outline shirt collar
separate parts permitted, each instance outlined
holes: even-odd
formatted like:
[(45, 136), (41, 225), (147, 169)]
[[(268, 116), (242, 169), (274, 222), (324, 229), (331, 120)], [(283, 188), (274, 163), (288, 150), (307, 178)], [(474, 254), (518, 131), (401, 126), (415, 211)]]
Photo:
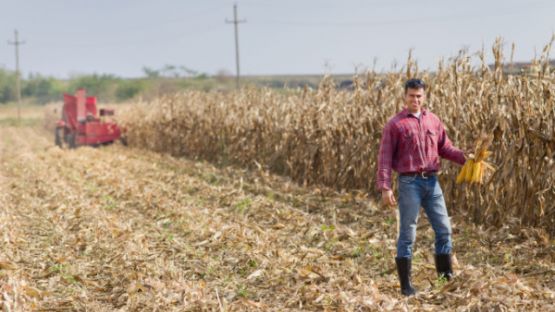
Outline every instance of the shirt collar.
[[(402, 112), (403, 117), (408, 117), (412, 115), (413, 117), (414, 115), (409, 112), (407, 108), (404, 108)], [(421, 111), (421, 116), (425, 116), (427, 114), (427, 110), (424, 108), (422, 108)]]

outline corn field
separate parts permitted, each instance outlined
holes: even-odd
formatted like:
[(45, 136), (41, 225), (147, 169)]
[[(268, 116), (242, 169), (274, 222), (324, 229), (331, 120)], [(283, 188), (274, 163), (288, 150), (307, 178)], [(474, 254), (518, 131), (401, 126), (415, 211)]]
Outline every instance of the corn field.
[[(361, 189), (374, 194), (377, 154), (382, 129), (386, 121), (402, 108), (403, 82), (410, 77), (422, 77), (428, 84), (426, 106), (443, 120), (449, 136), (455, 145), (465, 150), (471, 150), (477, 137), (484, 132), (493, 134), (494, 138), (490, 160), (498, 169), (487, 178), (484, 185), (468, 187), (454, 184), (459, 167), (444, 160), (441, 177), (451, 213), (468, 215), (475, 222), (498, 226), (506, 224), (538, 226), (555, 235), (555, 74), (548, 65), (550, 44), (545, 49), (542, 58), (532, 61), (536, 70), (516, 75), (504, 74), (502, 42), (498, 41), (492, 48), (495, 59), (495, 66), (486, 66), (485, 51), (472, 56), (465, 52), (446, 62), (441, 61), (434, 72), (421, 72), (410, 56), (405, 67), (395, 73), (381, 74), (371, 72), (354, 78), (354, 91), (337, 90), (331, 78), (324, 78), (317, 90), (304, 89), (290, 94), (264, 89), (246, 88), (236, 93), (218, 93), (190, 92), (162, 98), (135, 106), (125, 120), (130, 144), (147, 149), (249, 167), (257, 167), (288, 176), (302, 184), (322, 184), (341, 190)], [(478, 58), (480, 65), (471, 65)]]

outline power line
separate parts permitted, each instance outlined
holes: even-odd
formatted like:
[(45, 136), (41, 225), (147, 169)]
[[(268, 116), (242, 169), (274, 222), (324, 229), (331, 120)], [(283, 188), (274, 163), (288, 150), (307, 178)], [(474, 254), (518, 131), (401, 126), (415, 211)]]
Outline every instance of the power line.
[(26, 43), (24, 42), (26, 41), (19, 41), (18, 36), (18, 31), (14, 30), (15, 39), (12, 43), (12, 41), (8, 41), (9, 46), (10, 45), (14, 45), (15, 47), (16, 72), (16, 90), (18, 106), (18, 122), (20, 119), (20, 115), (21, 97), (20, 78), (19, 57), (19, 46)]
[(236, 88), (239, 89), (240, 70), (239, 59), (239, 53), (238, 24), (240, 23), (244, 23), (247, 21), (245, 20), (238, 20), (237, 17), (237, 4), (234, 4), (234, 17), (233, 21), (228, 21), (226, 18), (226, 23), (230, 24), (232, 23), (234, 24), (235, 34), (235, 40), (236, 60)]

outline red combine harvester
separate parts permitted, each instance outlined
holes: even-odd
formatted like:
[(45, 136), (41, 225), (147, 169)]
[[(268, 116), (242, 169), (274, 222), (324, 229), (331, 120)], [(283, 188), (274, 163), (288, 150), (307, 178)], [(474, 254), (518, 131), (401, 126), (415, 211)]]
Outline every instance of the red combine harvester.
[(55, 134), (55, 144), (61, 147), (65, 145), (70, 148), (74, 148), (80, 146), (97, 146), (111, 143), (121, 138), (121, 130), (115, 122), (103, 121), (100, 117), (113, 115), (115, 111), (108, 109), (100, 109), (99, 115), (97, 112), (96, 97), (88, 96), (87, 98), (85, 89), (78, 89), (75, 95), (64, 94), (64, 103), (62, 111), (62, 118), (57, 123)]

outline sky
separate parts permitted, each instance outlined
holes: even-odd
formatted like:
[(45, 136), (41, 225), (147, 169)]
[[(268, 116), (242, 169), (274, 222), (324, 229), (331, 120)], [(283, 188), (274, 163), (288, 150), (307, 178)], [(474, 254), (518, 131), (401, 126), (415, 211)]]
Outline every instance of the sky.
[(20, 40), (26, 42), (20, 46), (20, 67), (24, 76), (34, 73), (63, 79), (85, 74), (111, 74), (122, 77), (144, 77), (143, 67), (159, 69), (167, 65), (183, 66), (210, 75), (223, 71), (235, 74), (235, 46), (233, 25), (225, 22), (233, 19), (233, 4), (238, 5), (238, 18), (247, 21), (238, 25), (241, 75), (310, 74), (349, 74), (373, 68), (378, 71), (390, 70), (394, 64), (404, 64), (410, 49), (422, 69), (434, 69), (439, 59), (453, 57), (461, 48), (474, 52), (486, 47), (491, 61), (491, 47), (497, 36), (504, 39), (506, 52), (509, 56), (512, 43), (516, 44), (515, 61), (529, 61), (540, 54), (555, 30), (555, 0), (422, 0), (418, 1), (394, 0), (155, 0), (0, 0), (0, 40), (0, 67), (13, 70), (15, 65), (14, 46), (7, 41), (14, 41), (14, 29), (18, 30)]

